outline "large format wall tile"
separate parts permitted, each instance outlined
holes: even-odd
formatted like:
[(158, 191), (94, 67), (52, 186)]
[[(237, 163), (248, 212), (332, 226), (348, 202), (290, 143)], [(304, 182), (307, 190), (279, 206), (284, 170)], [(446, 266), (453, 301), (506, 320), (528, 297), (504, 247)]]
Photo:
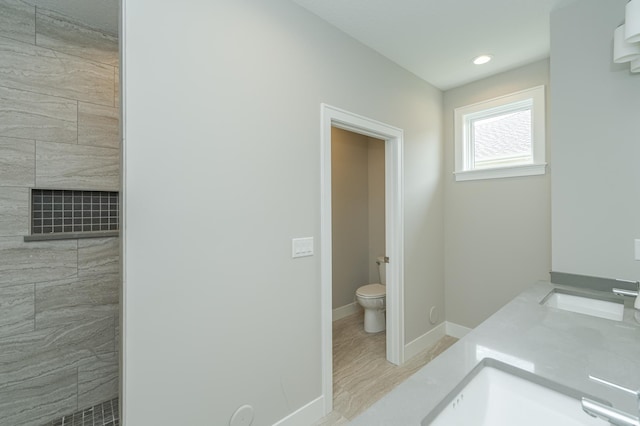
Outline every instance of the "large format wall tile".
[(89, 407), (114, 398), (118, 396), (119, 386), (119, 362), (116, 353), (101, 355), (81, 361), (78, 366), (78, 409)]
[(119, 47), (117, 37), (112, 36), (77, 23), (64, 16), (48, 10), (38, 9), (36, 17), (36, 45), (49, 48), (72, 55), (115, 66), (118, 62)]
[(0, 36), (10, 38), (16, 40), (33, 44), (35, 41), (35, 7), (20, 0), (0, 0)]
[(0, 38), (0, 86), (9, 87), (105, 105), (114, 106), (114, 75), (113, 66), (93, 62), (45, 48)]
[(25, 242), (21, 237), (0, 237), (0, 287), (22, 284), (41, 282), (72, 277), (77, 274), (77, 240)]
[(116, 149), (120, 149), (119, 134), (119, 111), (117, 108), (80, 102), (78, 106), (78, 143), (84, 145), (99, 146)]
[(2, 137), (0, 137), (0, 186), (26, 186), (31, 187), (35, 185), (35, 141)]
[(114, 87), (115, 94), (115, 98), (114, 107), (119, 108), (120, 108), (120, 70), (118, 66), (116, 69), (115, 67), (115, 89)]
[(119, 190), (119, 150), (95, 147), (53, 143), (45, 143), (36, 141), (36, 185), (41, 188), (56, 189), (105, 190), (115, 191)]
[(77, 143), (77, 101), (21, 90), (4, 87), (0, 87), (0, 136), (13, 137), (55, 142)]
[(120, 282), (118, 273), (100, 276), (72, 279), (36, 284), (35, 299), (35, 324), (37, 329), (62, 326), (66, 324), (72, 324), (89, 319), (111, 317), (118, 314), (118, 306)]
[(67, 369), (43, 376), (0, 390), (0, 425), (39, 426), (55, 418), (74, 412), (77, 408), (77, 369)]
[(0, 236), (23, 236), (29, 234), (29, 188), (15, 187), (0, 187)]
[(34, 285), (30, 284), (14, 286), (0, 288), (0, 336), (6, 336), (21, 333), (29, 332), (34, 330)]
[(104, 238), (86, 239), (78, 240), (78, 276), (83, 277), (101, 275), (107, 274), (118, 275), (120, 271), (119, 256), (120, 239), (116, 237)]
[(98, 354), (106, 354), (114, 352), (114, 341), (113, 336), (114, 320), (112, 316), (99, 319), (90, 319), (61, 327), (48, 328), (18, 335), (0, 337), (0, 389), (16, 385), (22, 381), (53, 373), (68, 368), (77, 367), (79, 361)]

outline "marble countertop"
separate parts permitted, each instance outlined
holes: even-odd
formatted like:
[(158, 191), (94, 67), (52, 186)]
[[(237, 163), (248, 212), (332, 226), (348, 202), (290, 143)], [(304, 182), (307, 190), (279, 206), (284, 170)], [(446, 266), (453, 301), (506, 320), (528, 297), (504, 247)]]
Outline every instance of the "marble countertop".
[(592, 291), (557, 285), (546, 282), (538, 282), (523, 292), (484, 322), (352, 421), (352, 425), (370, 426), (419, 425), (423, 418), (484, 358), (493, 358), (610, 402), (613, 407), (635, 415), (638, 408), (636, 398), (632, 395), (595, 382), (587, 378), (590, 374), (632, 389), (640, 389), (640, 325), (634, 317), (633, 298), (618, 297), (625, 300), (624, 318), (621, 322), (598, 318), (547, 307), (539, 303), (553, 288), (564, 288), (586, 293), (595, 293)]

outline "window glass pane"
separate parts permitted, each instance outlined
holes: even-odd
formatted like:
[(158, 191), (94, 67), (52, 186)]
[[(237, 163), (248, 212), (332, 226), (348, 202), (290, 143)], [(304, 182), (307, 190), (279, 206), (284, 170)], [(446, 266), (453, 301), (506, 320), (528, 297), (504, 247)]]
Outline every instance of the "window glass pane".
[(526, 109), (497, 115), (491, 117), (475, 119), (471, 123), (475, 167), (502, 164), (520, 164), (532, 162), (532, 144), (531, 109)]

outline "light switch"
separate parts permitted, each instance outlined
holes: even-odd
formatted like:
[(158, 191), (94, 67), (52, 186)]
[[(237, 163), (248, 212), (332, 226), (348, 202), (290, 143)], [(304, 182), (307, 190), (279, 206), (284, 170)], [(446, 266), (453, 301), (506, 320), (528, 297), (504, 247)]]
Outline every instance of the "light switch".
[(292, 257), (294, 258), (310, 256), (314, 255), (314, 246), (313, 237), (308, 237), (306, 238), (296, 238), (292, 239)]
[(635, 260), (640, 260), (640, 239), (635, 239)]

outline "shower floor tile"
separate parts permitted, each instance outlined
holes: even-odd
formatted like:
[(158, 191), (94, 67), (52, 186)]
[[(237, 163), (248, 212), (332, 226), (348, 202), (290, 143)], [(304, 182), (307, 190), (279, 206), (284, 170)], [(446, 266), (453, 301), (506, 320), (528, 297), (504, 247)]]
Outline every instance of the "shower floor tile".
[(47, 422), (44, 426), (119, 426), (119, 399), (116, 398), (96, 405), (90, 408), (68, 415), (62, 417), (51, 422)]

